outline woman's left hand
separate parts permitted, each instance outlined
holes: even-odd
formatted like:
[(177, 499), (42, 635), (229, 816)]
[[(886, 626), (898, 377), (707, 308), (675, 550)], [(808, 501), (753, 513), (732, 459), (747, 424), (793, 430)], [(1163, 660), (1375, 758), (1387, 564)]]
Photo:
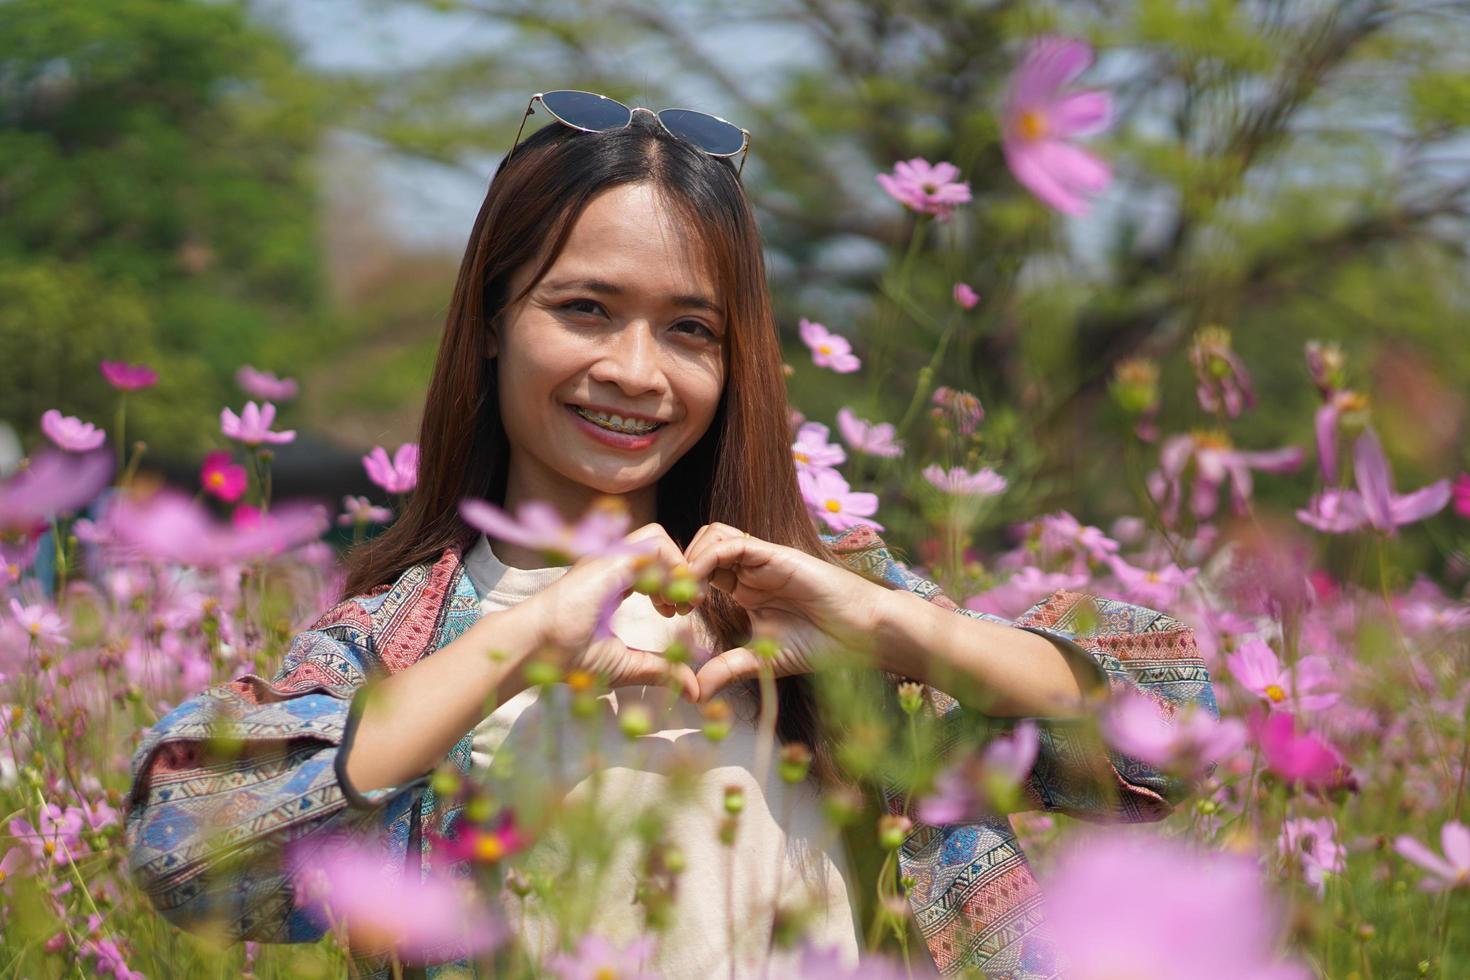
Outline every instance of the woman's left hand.
[[(691, 575), (730, 595), (750, 615), (752, 637), (773, 639), (779, 647), (772, 665), (776, 677), (813, 672), (816, 660), (828, 647), (856, 647), (875, 632), (884, 587), (853, 572), (796, 549), (759, 539), (725, 523), (710, 523), (700, 529), (684, 552)], [(731, 682), (759, 676), (761, 658), (746, 645), (716, 654), (697, 671), (700, 702), (704, 702)]]

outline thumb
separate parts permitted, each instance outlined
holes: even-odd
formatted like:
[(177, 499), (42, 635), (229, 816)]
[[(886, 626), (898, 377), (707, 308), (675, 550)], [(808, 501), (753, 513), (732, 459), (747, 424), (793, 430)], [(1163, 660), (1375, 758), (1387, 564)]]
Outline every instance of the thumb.
[(671, 663), (663, 654), (624, 646), (628, 653), (628, 658), (622, 686), (649, 685), (663, 686), (673, 679), (688, 701), (697, 702), (700, 691), (696, 676), (690, 667), (683, 663)]
[(698, 687), (698, 703), (706, 703), (719, 691), (732, 683), (759, 676), (760, 670), (760, 658), (746, 646), (731, 648), (711, 658), (702, 665), (696, 676)]

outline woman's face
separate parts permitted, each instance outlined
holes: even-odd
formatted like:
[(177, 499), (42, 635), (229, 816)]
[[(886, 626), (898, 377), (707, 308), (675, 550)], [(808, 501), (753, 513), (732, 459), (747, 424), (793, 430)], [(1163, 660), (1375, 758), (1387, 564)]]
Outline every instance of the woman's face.
[[(489, 353), (497, 358), (500, 410), (511, 448), (510, 494), (555, 501), (576, 498), (570, 483), (605, 494), (626, 494), (652, 485), (705, 434), (718, 406), (725, 378), (725, 320), (714, 281), (704, 267), (701, 244), (682, 228), (648, 183), (611, 188), (593, 199), (580, 215), (560, 256), (520, 305), (506, 310), (500, 331), (491, 335)], [(518, 295), (534, 269), (534, 261), (513, 274), (508, 296)], [(607, 425), (636, 432), (607, 431)]]

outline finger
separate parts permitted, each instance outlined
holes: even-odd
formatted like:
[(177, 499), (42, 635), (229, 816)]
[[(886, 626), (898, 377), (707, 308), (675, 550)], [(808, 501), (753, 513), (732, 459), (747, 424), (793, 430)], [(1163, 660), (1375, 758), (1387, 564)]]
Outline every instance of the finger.
[(690, 559), (690, 572), (700, 579), (707, 579), (718, 568), (734, 569), (750, 558), (758, 556), (770, 546), (761, 539), (742, 537), (730, 537), (712, 543)]
[[(635, 555), (630, 557), (632, 567), (635, 571), (644, 568), (650, 560), (660, 560), (671, 570), (684, 564), (684, 555), (662, 525), (655, 522), (643, 526), (625, 537), (625, 542), (644, 545), (651, 549), (648, 556)], [(648, 596), (656, 610), (666, 618), (672, 618), (679, 610), (671, 603), (659, 591)]]
[(743, 680), (759, 676), (760, 660), (754, 652), (743, 646), (730, 649), (712, 658), (702, 665), (696, 676), (698, 684), (698, 703), (703, 704), (728, 685)]
[(622, 686), (641, 685), (666, 685), (671, 681), (675, 682), (686, 699), (695, 703), (699, 696), (699, 686), (694, 671), (685, 663), (672, 663), (661, 654), (635, 648), (627, 648), (630, 657), (628, 670)]
[(735, 540), (750, 540), (744, 533), (728, 525), (722, 524), (711, 524), (701, 531), (701, 535), (685, 552), (685, 560), (692, 572), (696, 563), (711, 549), (726, 541)]

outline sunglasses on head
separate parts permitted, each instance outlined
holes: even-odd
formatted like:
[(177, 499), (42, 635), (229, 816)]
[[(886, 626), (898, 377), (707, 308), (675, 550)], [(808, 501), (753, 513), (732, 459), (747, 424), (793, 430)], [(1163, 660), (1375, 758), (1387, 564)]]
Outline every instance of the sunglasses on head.
[(750, 141), (749, 132), (717, 116), (685, 108), (666, 108), (656, 112), (643, 107), (630, 108), (606, 96), (578, 90), (558, 90), (532, 95), (507, 160), (519, 144), (525, 121), (533, 113), (537, 101), (558, 122), (578, 130), (603, 132), (630, 126), (634, 113), (641, 111), (653, 115), (667, 132), (712, 156), (726, 158), (740, 154), (737, 178), (741, 172)]

